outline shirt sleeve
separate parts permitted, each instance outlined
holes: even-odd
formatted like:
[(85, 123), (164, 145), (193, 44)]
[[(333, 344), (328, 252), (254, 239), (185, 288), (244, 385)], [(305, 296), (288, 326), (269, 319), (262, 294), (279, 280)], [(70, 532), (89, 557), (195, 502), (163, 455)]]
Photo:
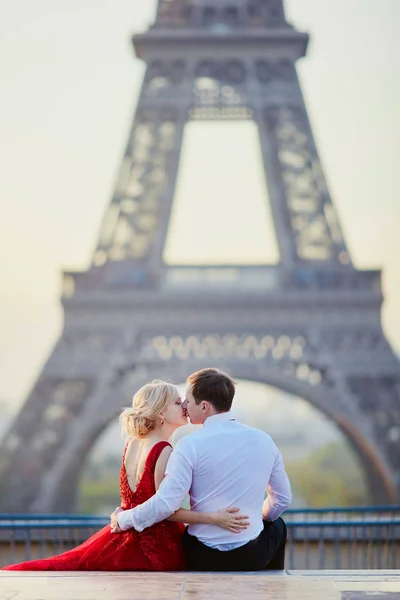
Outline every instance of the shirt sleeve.
[(287, 475), (285, 469), (282, 456), (277, 448), (277, 454), (271, 474), (267, 489), (268, 496), (263, 504), (262, 514), (264, 520), (276, 520), (290, 504), (292, 499), (291, 486)]
[(125, 530), (133, 528), (137, 531), (141, 531), (150, 526), (156, 523), (166, 519), (178, 510), (188, 494), (191, 487), (192, 481), (194, 462), (190, 452), (188, 452), (187, 444), (182, 444), (186, 439), (182, 439), (173, 451), (168, 461), (165, 476), (157, 492), (148, 500), (142, 504), (132, 509), (119, 513), (118, 520), (121, 529)]

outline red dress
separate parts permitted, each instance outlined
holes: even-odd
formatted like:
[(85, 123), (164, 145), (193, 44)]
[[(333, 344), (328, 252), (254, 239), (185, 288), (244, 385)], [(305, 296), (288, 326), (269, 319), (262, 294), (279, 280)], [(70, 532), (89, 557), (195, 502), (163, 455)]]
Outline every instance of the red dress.
[[(180, 523), (163, 521), (150, 527), (139, 533), (134, 530), (129, 530), (120, 534), (112, 534), (109, 525), (103, 528), (79, 546), (62, 554), (46, 559), (28, 561), (14, 565), (3, 567), (4, 570), (47, 571), (172, 571), (185, 569), (185, 563), (182, 545), (182, 540), (184, 525)], [(144, 502), (155, 494), (154, 473), (157, 460), (163, 449), (170, 444), (166, 442), (159, 442), (153, 446), (147, 458), (143, 474), (134, 491), (130, 489), (124, 464), (125, 450), (120, 471), (120, 482), (121, 508), (130, 509)]]

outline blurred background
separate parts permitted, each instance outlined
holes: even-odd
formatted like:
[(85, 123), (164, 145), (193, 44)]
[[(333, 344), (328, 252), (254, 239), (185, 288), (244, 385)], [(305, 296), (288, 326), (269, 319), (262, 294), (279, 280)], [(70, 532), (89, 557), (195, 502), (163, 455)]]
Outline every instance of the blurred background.
[[(59, 302), (62, 269), (86, 270), (96, 243), (100, 222), (111, 197), (126, 142), (145, 66), (133, 56), (130, 34), (146, 29), (154, 18), (156, 1), (124, 0), (15, 0), (11, 3), (0, 1), (0, 61), (1, 83), (0, 140), (0, 278), (0, 438), (17, 413), (62, 330), (62, 313)], [(400, 2), (391, 0), (285, 0), (287, 19), (299, 29), (312, 33), (308, 55), (298, 63), (298, 72), (326, 176), (356, 268), (383, 268), (385, 300), (382, 314), (384, 331), (394, 350), (400, 354), (400, 204), (397, 197), (397, 158), (400, 154), (400, 51)], [(176, 194), (164, 258), (169, 264), (277, 263), (278, 255), (253, 122), (213, 123), (194, 122), (186, 126)], [(243, 420), (270, 433), (282, 451), (294, 489), (294, 506), (341, 506), (369, 504), (369, 494), (359, 462), (340, 430), (306, 401), (259, 383), (239, 381), (235, 410)], [(111, 423), (90, 453), (80, 482), (77, 512), (105, 513), (116, 504), (122, 441), (116, 423)], [(211, 209), (214, 216), (206, 237), (201, 232), (202, 219)], [(130, 398), (121, 398), (121, 406), (129, 404)]]

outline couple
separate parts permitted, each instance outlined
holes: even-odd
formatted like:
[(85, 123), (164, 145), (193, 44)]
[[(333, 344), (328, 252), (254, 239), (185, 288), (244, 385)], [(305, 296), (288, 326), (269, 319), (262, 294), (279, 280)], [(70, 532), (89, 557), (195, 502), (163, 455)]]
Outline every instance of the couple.
[[(290, 484), (286, 474), (280, 452), (267, 434), (237, 422), (230, 411), (235, 391), (234, 382), (225, 374), (215, 369), (205, 369), (189, 376), (187, 381), (186, 398), (183, 403), (175, 386), (161, 381), (154, 381), (140, 389), (133, 398), (132, 407), (121, 414), (122, 430), (130, 436), (123, 457), (120, 477), (121, 505), (111, 516), (111, 525), (102, 529), (78, 547), (52, 558), (31, 561), (5, 567), (6, 570), (40, 570), (169, 571), (186, 569), (200, 571), (236, 571), (279, 570), (284, 569), (284, 553), (286, 538), (286, 527), (280, 515), (288, 506), (291, 500)], [(187, 423), (187, 416), (193, 424), (202, 424), (203, 428), (181, 439), (173, 450), (167, 440), (177, 428)], [(179, 508), (189, 493), (191, 510)], [(266, 490), (269, 496), (264, 500)]]

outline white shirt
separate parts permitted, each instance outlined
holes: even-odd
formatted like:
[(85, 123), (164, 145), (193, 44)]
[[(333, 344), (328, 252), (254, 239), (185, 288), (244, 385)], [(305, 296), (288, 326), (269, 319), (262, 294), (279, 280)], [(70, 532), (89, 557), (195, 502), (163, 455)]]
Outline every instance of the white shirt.
[[(290, 484), (286, 474), (281, 454), (269, 435), (257, 429), (242, 424), (234, 419), (231, 412), (215, 414), (206, 419), (201, 429), (181, 439), (173, 450), (167, 465), (165, 477), (155, 495), (143, 504), (119, 514), (118, 521), (123, 530), (133, 528), (140, 531), (171, 516), (181, 505), (189, 492), (191, 509), (200, 512), (213, 512), (220, 509), (233, 506), (240, 508), (241, 513), (249, 516), (250, 526), (240, 533), (234, 533), (214, 525), (189, 525), (189, 533), (208, 546), (222, 550), (229, 550), (242, 546), (259, 535), (263, 528), (262, 518), (275, 521), (291, 502)], [(265, 490), (269, 495), (264, 502)]]

